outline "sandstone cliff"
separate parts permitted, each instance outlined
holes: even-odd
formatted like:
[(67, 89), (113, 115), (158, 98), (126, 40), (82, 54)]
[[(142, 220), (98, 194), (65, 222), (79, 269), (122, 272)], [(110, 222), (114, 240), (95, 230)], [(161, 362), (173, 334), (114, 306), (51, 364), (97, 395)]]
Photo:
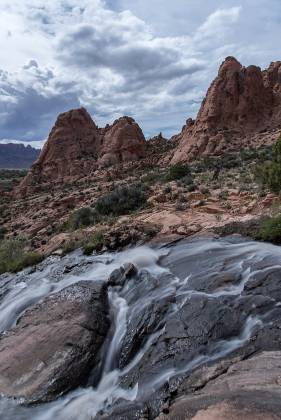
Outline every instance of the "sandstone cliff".
[(16, 195), (23, 195), (41, 189), (43, 185), (47, 185), (61, 183), (65, 183), (87, 175), (98, 168), (129, 161), (137, 160), (143, 157), (145, 152), (145, 138), (139, 126), (132, 118), (126, 117), (121, 118), (115, 121), (112, 125), (108, 125), (104, 128), (98, 128), (87, 111), (83, 108), (65, 112), (59, 116), (39, 157), (18, 189)]
[(278, 137), (281, 127), (281, 61), (272, 63), (267, 70), (263, 71), (258, 67), (254, 66), (244, 67), (233, 57), (227, 57), (220, 67), (218, 75), (211, 85), (203, 101), (196, 120), (188, 120), (181, 133), (173, 138), (179, 140), (179, 145), (172, 158), (172, 163), (183, 160), (189, 160), (199, 155), (220, 154), (226, 151), (239, 150), (239, 147), (259, 146), (264, 143), (273, 141)]

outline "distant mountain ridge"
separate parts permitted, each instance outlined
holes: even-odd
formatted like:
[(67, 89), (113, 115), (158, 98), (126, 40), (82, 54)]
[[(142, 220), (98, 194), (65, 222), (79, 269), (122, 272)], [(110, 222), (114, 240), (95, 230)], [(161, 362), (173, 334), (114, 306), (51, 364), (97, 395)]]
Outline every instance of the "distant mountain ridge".
[(11, 143), (7, 144), (0, 144), (0, 169), (26, 169), (30, 168), (32, 164), (36, 161), (40, 154), (40, 150), (32, 147), (30, 145), (26, 146), (22, 144), (16, 144)]

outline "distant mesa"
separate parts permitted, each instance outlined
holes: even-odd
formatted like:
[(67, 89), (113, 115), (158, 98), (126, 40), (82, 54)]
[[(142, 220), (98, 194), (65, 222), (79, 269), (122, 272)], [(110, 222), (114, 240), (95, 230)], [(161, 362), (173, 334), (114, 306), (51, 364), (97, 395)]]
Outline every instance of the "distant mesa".
[(37, 159), (41, 151), (30, 146), (25, 146), (22, 144), (17, 144), (9, 143), (7, 144), (0, 144), (0, 169), (29, 169), (31, 166)]

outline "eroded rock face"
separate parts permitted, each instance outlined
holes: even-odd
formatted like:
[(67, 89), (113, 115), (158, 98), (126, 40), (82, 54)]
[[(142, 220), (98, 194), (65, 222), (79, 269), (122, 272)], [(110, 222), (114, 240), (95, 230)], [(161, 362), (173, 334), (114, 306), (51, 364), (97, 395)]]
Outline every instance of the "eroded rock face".
[[(175, 137), (180, 143), (172, 159), (173, 163), (183, 160), (189, 160), (199, 155), (221, 154), (225, 151), (239, 150), (242, 144), (245, 147), (262, 145), (264, 141), (272, 142), (277, 139), (281, 128), (280, 118), (281, 112), (281, 62), (272, 63), (268, 69), (264, 71), (255, 66), (244, 67), (233, 57), (227, 57), (220, 67), (218, 75), (211, 85), (203, 102), (195, 122), (188, 120), (181, 133)], [(265, 132), (271, 132), (270, 138), (265, 140)]]
[(124, 162), (134, 161), (144, 157), (145, 153), (145, 139), (141, 129), (133, 119), (128, 117), (124, 117), (115, 121), (112, 126), (107, 127), (103, 131), (103, 137), (101, 150), (99, 156), (98, 165), (101, 167), (108, 166)]
[(2, 336), (0, 340), (0, 394), (11, 397), (23, 398), (28, 402), (40, 402), (49, 401), (66, 392), (80, 385), (89, 376), (91, 369), (98, 361), (98, 352), (105, 338), (109, 327), (107, 293), (103, 283), (89, 282), (84, 281), (76, 284), (46, 298), (26, 311), (19, 321), (16, 327)]
[(62, 184), (85, 176), (94, 171), (98, 168), (125, 162), (137, 160), (145, 156), (145, 140), (142, 131), (138, 125), (132, 118), (124, 117), (117, 120), (111, 125), (109, 125), (104, 128), (98, 128), (87, 111), (83, 108), (69, 111), (60, 115), (59, 116), (39, 157), (16, 192), (16, 195), (23, 196), (28, 193), (38, 191), (44, 186), (48, 186), (56, 184)]
[(100, 146), (101, 138), (97, 127), (86, 110), (82, 108), (64, 113), (59, 116), (39, 157), (21, 184), (18, 191), (19, 195), (23, 195), (26, 193), (35, 191), (44, 184), (66, 182), (78, 176), (81, 176), (91, 170), (93, 163), (97, 158), (97, 152)]

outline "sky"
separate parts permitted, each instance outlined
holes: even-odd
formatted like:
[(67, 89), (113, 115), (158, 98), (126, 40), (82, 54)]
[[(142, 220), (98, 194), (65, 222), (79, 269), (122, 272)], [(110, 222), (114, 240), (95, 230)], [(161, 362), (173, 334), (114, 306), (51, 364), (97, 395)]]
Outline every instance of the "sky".
[(281, 30), (281, 0), (273, 0), (135, 0), (0, 0), (0, 142), (19, 141), (39, 147), (47, 137), (59, 113), (82, 106), (86, 107), (98, 125), (103, 126), (123, 115), (129, 115), (139, 123), (147, 138), (162, 132), (167, 138), (180, 131), (187, 118), (196, 116), (202, 100), (210, 83), (216, 75), (220, 64), (227, 55), (235, 56), (244, 65), (255, 64), (265, 69), (272, 61), (281, 60), (280, 42)]

